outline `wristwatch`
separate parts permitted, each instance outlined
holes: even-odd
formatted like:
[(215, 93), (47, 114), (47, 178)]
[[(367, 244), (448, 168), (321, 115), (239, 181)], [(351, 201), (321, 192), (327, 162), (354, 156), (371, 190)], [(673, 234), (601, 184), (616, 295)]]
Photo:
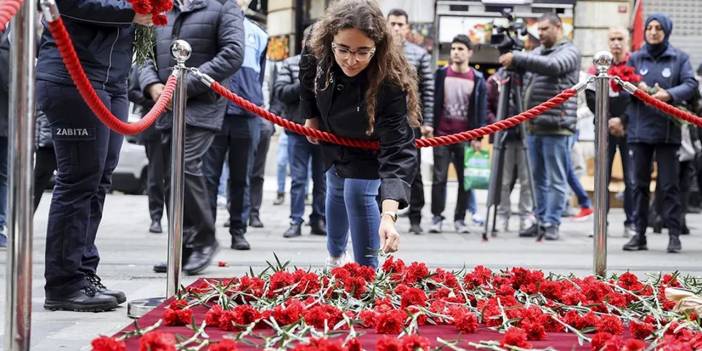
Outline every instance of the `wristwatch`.
[(394, 224), (397, 220), (397, 218), (398, 216), (396, 211), (386, 211), (381, 213), (381, 218), (384, 216), (389, 216), (390, 218), (393, 222)]

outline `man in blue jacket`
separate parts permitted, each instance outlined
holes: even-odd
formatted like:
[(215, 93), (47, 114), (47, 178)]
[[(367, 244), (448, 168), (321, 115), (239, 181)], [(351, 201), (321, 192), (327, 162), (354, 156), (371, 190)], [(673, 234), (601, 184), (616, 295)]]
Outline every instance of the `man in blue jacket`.
[[(681, 206), (679, 194), (679, 163), (677, 153), (681, 143), (681, 130), (679, 122), (673, 118), (643, 103), (637, 99), (633, 99), (627, 110), (627, 141), (633, 167), (634, 201), (633, 220), (636, 230), (636, 235), (622, 247), (626, 251), (647, 250), (647, 243), (645, 233), (648, 224), (649, 192), (652, 164), (655, 155), (658, 173), (657, 184), (664, 196), (662, 212), (663, 219), (669, 231), (669, 240), (667, 251), (673, 253), (681, 251), (679, 236), (681, 231)], [(645, 21), (645, 45), (638, 51), (632, 54), (628, 62), (643, 79), (638, 88), (646, 90), (656, 99), (672, 104), (682, 104), (691, 98), (698, 86), (688, 55), (680, 50), (670, 45), (669, 40), (673, 27), (672, 21), (664, 14), (653, 14)]]
[[(487, 113), (487, 92), (485, 79), (481, 73), (468, 65), (473, 52), (473, 45), (467, 35), (458, 35), (452, 40), (451, 49), (451, 62), (450, 66), (437, 70), (435, 77), (435, 95), (433, 129), (434, 135), (440, 136), (454, 134), (479, 127), (485, 124)], [(434, 161), (431, 209), (433, 216), (430, 233), (442, 233), (443, 213), (446, 204), (448, 167), (452, 162), (457, 173), (458, 183), (457, 201), (454, 213), (454, 226), (457, 233), (468, 233), (468, 228), (465, 222), (466, 206), (474, 214), (476, 210), (475, 199), (471, 190), (465, 191), (464, 186), (464, 155), (466, 143), (452, 144), (433, 148)], [(474, 140), (469, 143), (475, 149), (480, 150), (481, 140)]]
[[(147, 65), (140, 71), (140, 87), (155, 101), (159, 98), (174, 63), (169, 46), (176, 39), (183, 39), (192, 45), (192, 55), (185, 65), (197, 68), (217, 81), (227, 84), (228, 80), (241, 66), (243, 59), (243, 13), (233, 2), (214, 0), (191, 0), (187, 1), (176, 1), (176, 6), (168, 15), (168, 25), (156, 29), (156, 62)], [(186, 125), (184, 147), (184, 206), (183, 271), (190, 275), (198, 274), (208, 267), (219, 246), (215, 236), (215, 223), (209, 204), (210, 197), (203, 164), (205, 155), (222, 125), (227, 101), (212, 91), (193, 75), (189, 75), (187, 84)], [(157, 121), (157, 127), (162, 133), (164, 160), (170, 160), (172, 115), (168, 113)], [(170, 163), (166, 161), (166, 192), (170, 186)], [(166, 263), (154, 265), (154, 272), (166, 272)], [(211, 201), (217, 201), (215, 193)]]
[[(111, 131), (98, 120), (80, 96), (62, 61), (54, 39), (45, 27), (40, 43), (36, 73), (37, 104), (50, 121), (57, 163), (57, 173), (47, 227), (45, 274), (45, 308), (50, 310), (99, 311), (111, 310), (127, 300), (123, 292), (105, 289), (96, 273), (100, 258), (95, 242), (106, 193), (111, 185), (111, 175), (117, 164), (123, 136)], [(134, 34), (132, 23), (151, 25), (151, 16), (135, 14), (128, 2), (112, 0), (58, 0), (57, 4), (87, 76), (100, 99), (115, 116), (126, 122), (128, 110), (127, 79), (131, 63)]]
[[(203, 165), (207, 181), (212, 217), (216, 212), (216, 195), (223, 164), (228, 153), (230, 176), (228, 185), (230, 222), (231, 248), (238, 250), (250, 250), (250, 245), (244, 236), (246, 232), (250, 209), (250, 186), (256, 146), (259, 142), (261, 126), (257, 116), (242, 109), (229, 101), (221, 130), (217, 133), (211, 146), (205, 156)], [(262, 87), (264, 75), (268, 36), (260, 27), (249, 20), (245, 18), (243, 22), (245, 36), (244, 59), (240, 70), (233, 76), (229, 87), (233, 92), (259, 106), (263, 106), (263, 96)], [(242, 8), (247, 8), (249, 0), (237, 0)]]

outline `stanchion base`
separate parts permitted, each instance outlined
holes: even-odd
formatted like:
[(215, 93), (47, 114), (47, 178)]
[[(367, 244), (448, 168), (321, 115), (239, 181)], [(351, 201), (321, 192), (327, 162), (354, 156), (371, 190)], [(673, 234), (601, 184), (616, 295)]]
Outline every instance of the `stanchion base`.
[(165, 301), (165, 297), (156, 297), (154, 298), (150, 298), (134, 300), (128, 302), (127, 309), (127, 314), (129, 318), (135, 319), (139, 318), (143, 316), (152, 310)]

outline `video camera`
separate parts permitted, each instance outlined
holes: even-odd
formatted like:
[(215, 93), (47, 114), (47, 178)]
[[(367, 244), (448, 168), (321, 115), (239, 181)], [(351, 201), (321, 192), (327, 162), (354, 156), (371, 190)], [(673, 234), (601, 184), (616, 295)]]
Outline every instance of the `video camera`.
[(493, 22), (493, 32), (491, 38), (490, 45), (498, 49), (500, 55), (516, 50), (522, 50), (524, 47), (524, 42), (518, 38), (527, 34), (526, 25), (522, 19), (515, 19), (510, 10), (508, 9), (503, 9), (501, 13), (504, 18), (508, 21), (508, 25), (498, 25)]

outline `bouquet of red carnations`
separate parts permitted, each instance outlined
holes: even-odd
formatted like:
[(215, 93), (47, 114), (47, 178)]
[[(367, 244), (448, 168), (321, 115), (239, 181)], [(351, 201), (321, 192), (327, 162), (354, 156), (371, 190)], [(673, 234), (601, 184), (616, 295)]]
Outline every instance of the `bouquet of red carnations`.
[[(619, 77), (623, 81), (631, 83), (635, 85), (641, 81), (641, 77), (636, 73), (634, 68), (630, 66), (622, 65), (624, 66), (612, 66), (608, 71), (608, 75), (613, 76)], [(619, 92), (623, 89), (612, 80), (610, 80), (611, 89), (615, 92)]]
[[(151, 15), (153, 24), (157, 26), (162, 26), (167, 24), (167, 16), (164, 14), (173, 8), (173, 0), (128, 0), (136, 14)], [(149, 59), (155, 59), (154, 49), (155, 41), (155, 35), (153, 27), (149, 26), (137, 25), (134, 44), (135, 60), (135, 64), (142, 64)]]

